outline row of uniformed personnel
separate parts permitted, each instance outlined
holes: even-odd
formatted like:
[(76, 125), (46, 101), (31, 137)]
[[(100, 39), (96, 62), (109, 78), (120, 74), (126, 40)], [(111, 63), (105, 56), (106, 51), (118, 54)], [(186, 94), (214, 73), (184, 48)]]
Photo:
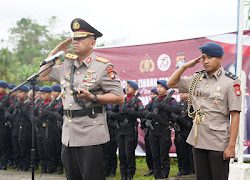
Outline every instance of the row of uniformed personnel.
[(61, 89), (59, 85), (53, 85), (52, 87), (46, 86), (39, 88), (35, 86), (35, 101), (33, 107), (31, 102), (32, 94), (29, 87), (25, 85), (20, 87), (15, 91), (9, 95), (8, 91), (14, 88), (15, 86), (1, 80), (0, 83), (0, 113), (1, 117), (0, 119), (1, 123), (0, 154), (1, 169), (7, 169), (8, 161), (15, 168), (18, 170), (27, 171), (30, 167), (30, 153), (32, 140), (32, 123), (31, 112), (33, 109), (35, 114), (33, 123), (35, 131), (36, 165), (41, 164), (41, 173), (52, 173), (56, 171), (61, 175), (63, 172), (62, 163), (60, 159), (61, 137), (61, 129), (63, 121), (62, 103), (60, 97)]
[[(169, 174), (170, 166), (169, 155), (169, 151), (172, 144), (171, 139), (171, 128), (174, 127), (176, 131), (176, 136), (179, 138), (174, 142), (177, 146), (179, 163), (180, 175), (186, 175), (194, 172), (192, 165), (192, 160), (190, 152), (191, 146), (188, 146), (185, 141), (192, 125), (192, 120), (187, 117), (186, 108), (188, 107), (182, 104), (186, 104), (184, 97), (181, 102), (177, 103), (175, 99), (168, 92), (169, 89), (166, 85), (166, 80), (157, 80), (157, 88), (153, 88), (151, 92), (152, 94), (152, 99), (145, 108), (139, 98), (140, 93), (137, 92), (138, 88), (138, 84), (133, 81), (127, 81), (127, 86), (125, 90), (125, 100), (123, 104), (114, 106), (108, 108), (108, 125), (112, 131), (116, 130), (116, 138), (119, 151), (120, 171), (122, 180), (128, 180), (132, 179), (136, 171), (135, 156), (135, 149), (137, 145), (138, 130), (138, 123), (137, 118), (141, 118), (141, 128), (144, 129), (145, 135), (145, 143), (147, 163), (149, 168), (152, 172), (156, 179), (167, 178)], [(105, 163), (106, 176), (115, 174), (114, 167), (116, 167), (115, 161), (113, 164), (106, 158)], [(111, 149), (117, 145), (113, 143), (112, 138), (108, 145), (105, 145), (106, 149)], [(108, 151), (113, 155), (111, 159), (115, 160), (115, 152), (116, 148), (113, 150)], [(110, 157), (107, 152), (104, 157)], [(185, 145), (189, 149), (183, 149)], [(190, 155), (190, 157), (186, 157), (186, 155)]]

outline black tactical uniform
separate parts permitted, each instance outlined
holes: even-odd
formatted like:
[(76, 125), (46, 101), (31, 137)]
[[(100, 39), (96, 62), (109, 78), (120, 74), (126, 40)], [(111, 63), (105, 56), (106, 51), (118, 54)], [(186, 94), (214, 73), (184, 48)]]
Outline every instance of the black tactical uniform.
[[(146, 116), (146, 118), (151, 119), (152, 121), (153, 129), (149, 127), (149, 141), (152, 153), (153, 159), (153, 165), (154, 175), (156, 179), (165, 178), (167, 178), (169, 174), (170, 166), (169, 155), (169, 151), (172, 144), (171, 139), (171, 131), (169, 127), (169, 123), (171, 120), (171, 112), (176, 110), (177, 108), (177, 103), (175, 99), (170, 96), (165, 95), (159, 95), (153, 102), (153, 112), (148, 112)], [(158, 80), (157, 83), (161, 85), (166, 89), (168, 89), (166, 86), (166, 81), (164, 80)]]
[[(47, 147), (44, 139), (48, 137), (48, 120), (45, 118), (43, 118), (43, 115), (47, 113), (49, 111), (46, 111), (47, 107), (51, 103), (51, 99), (49, 98), (50, 99), (45, 99), (42, 103), (38, 105), (36, 112), (37, 120), (36, 118), (37, 130), (38, 130), (36, 136), (37, 145), (38, 153), (40, 161), (41, 169), (41, 173), (47, 173), (48, 158), (48, 154)], [(45, 86), (40, 89), (40, 92), (45, 93), (51, 93), (52, 91), (53, 90), (49, 87)], [(45, 111), (47, 112), (44, 112)]]
[[(137, 118), (141, 116), (140, 115), (144, 108), (142, 103), (140, 99), (138, 98), (139, 94), (135, 95), (127, 95), (125, 98), (124, 104), (119, 106), (118, 111), (115, 116), (116, 119), (118, 124), (117, 125), (118, 129), (117, 138), (117, 142), (119, 151), (120, 169), (121, 176), (122, 180), (128, 180), (132, 179), (135, 173), (136, 168), (135, 157), (135, 149), (137, 145), (138, 134), (138, 130), (137, 129), (138, 125)], [(132, 81), (128, 81), (128, 83), (134, 90), (138, 90), (138, 85), (134, 82)]]
[[(148, 176), (152, 174), (153, 172), (153, 159), (151, 150), (149, 140), (149, 128), (147, 123), (148, 119), (144, 118), (142, 118), (141, 121), (141, 129), (145, 130), (144, 131), (145, 136), (144, 137), (145, 147), (146, 157), (146, 161), (149, 171), (148, 173), (143, 176)], [(158, 97), (154, 97), (145, 107), (145, 111), (153, 112), (153, 101)]]
[(175, 138), (174, 143), (175, 141), (176, 150), (178, 161), (178, 165), (179, 171), (178, 175), (187, 175), (193, 173), (194, 173), (193, 157), (192, 152), (192, 146), (187, 143), (186, 140), (192, 127), (192, 120), (189, 116), (188, 118), (187, 109), (187, 102), (185, 101), (180, 101), (178, 103), (181, 109), (181, 113), (176, 116), (177, 124), (178, 128), (175, 128)]
[(114, 177), (116, 175), (117, 163), (117, 154), (116, 156), (117, 148), (117, 144), (116, 140), (117, 136), (117, 125), (115, 120), (111, 118), (111, 116), (113, 107), (112, 105), (108, 105), (106, 106), (107, 112), (107, 120), (109, 131), (110, 137), (110, 141), (104, 144), (103, 148), (104, 152), (103, 154), (104, 156), (104, 169), (105, 177), (110, 176), (110, 177)]
[[(6, 170), (9, 156), (10, 145), (11, 141), (9, 140), (11, 131), (11, 124), (7, 117), (8, 117), (9, 113), (8, 106), (9, 106), (8, 101), (9, 103), (9, 96), (10, 95), (6, 94), (5, 90), (1, 92), (0, 97), (0, 169), (2, 169)], [(9, 84), (4, 81), (0, 81), (0, 87), (2, 90), (7, 88)]]
[(54, 99), (46, 108), (42, 110), (41, 117), (43, 124), (45, 124), (45, 138), (44, 140), (46, 148), (48, 155), (47, 172), (50, 173), (57, 171), (57, 165), (58, 167), (58, 173), (60, 173), (61, 174), (63, 169), (61, 160), (60, 156), (61, 144), (61, 131), (62, 123), (63, 115), (62, 117), (63, 112), (63, 108), (61, 99)]

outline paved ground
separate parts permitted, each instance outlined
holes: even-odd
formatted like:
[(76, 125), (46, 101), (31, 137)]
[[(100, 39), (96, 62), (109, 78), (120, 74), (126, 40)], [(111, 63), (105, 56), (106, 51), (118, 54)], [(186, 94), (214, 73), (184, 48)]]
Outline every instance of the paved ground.
[[(0, 170), (0, 180), (31, 180), (31, 173), (29, 172), (22, 172), (12, 171), (10, 170), (6, 171)], [(37, 173), (36, 175), (35, 173), (35, 180), (65, 180), (67, 179), (63, 176), (59, 175), (54, 175), (42, 174)], [(180, 178), (171, 178), (168, 180), (194, 180), (194, 176), (190, 175), (192, 176), (184, 176)], [(117, 180), (114, 178), (109, 178), (106, 180)], [(134, 179), (136, 180), (136, 178)]]
[[(6, 171), (0, 170), (0, 180), (31, 180), (31, 172), (22, 172), (12, 171), (10, 170)], [(52, 175), (42, 174), (42, 175), (38, 173), (36, 174), (35, 175), (35, 180), (65, 180), (67, 179), (63, 176), (57, 175)]]

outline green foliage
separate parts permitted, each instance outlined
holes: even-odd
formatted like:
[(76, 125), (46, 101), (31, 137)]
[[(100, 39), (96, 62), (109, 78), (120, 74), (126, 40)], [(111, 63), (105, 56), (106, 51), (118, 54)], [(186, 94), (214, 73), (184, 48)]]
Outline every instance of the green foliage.
[[(136, 173), (133, 179), (136, 180), (154, 180), (155, 178), (153, 176), (147, 177), (142, 176), (148, 171), (148, 170), (146, 162), (146, 158), (144, 157), (137, 157), (136, 160)], [(169, 177), (173, 177), (178, 173), (178, 169), (177, 160), (176, 158), (170, 158), (170, 172)], [(119, 165), (118, 165), (116, 178), (114, 179), (119, 180), (120, 180), (120, 178)]]
[(9, 30), (10, 34), (9, 38), (7, 42), (10, 42), (9, 47), (0, 49), (0, 78), (9, 82), (17, 84), (25, 80), (33, 74), (38, 72), (40, 63), (57, 44), (62, 41), (69, 37), (69, 32), (63, 32), (59, 34), (52, 33), (50, 30), (56, 27), (56, 18), (54, 15), (49, 21), (49, 25), (40, 25), (35, 21), (31, 19), (27, 18), (22, 18), (16, 22), (16, 25)]

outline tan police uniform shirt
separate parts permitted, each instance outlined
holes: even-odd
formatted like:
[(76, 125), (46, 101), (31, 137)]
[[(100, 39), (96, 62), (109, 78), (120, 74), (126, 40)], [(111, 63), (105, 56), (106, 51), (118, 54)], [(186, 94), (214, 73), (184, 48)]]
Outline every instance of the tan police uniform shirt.
[[(194, 124), (188, 137), (187, 142), (196, 148), (218, 151), (224, 151), (227, 146), (229, 142), (229, 138), (230, 122), (229, 118), (230, 116), (230, 111), (241, 111), (241, 92), (234, 87), (239, 87), (240, 83), (239, 79), (235, 80), (225, 75), (225, 71), (222, 67), (213, 74), (214, 75), (208, 76), (205, 71), (205, 76), (199, 80), (192, 96), (192, 103), (194, 110), (201, 108), (205, 114), (204, 119), (198, 126), (198, 139), (197, 144), (195, 144), (194, 133), (195, 129)], [(180, 92), (188, 92), (191, 83), (194, 76), (190, 77), (181, 77), (178, 85)]]
[[(78, 60), (74, 60), (74, 56), (68, 60), (67, 57), (62, 65), (54, 66), (50, 72), (49, 77), (51, 81), (56, 81), (60, 83), (64, 94), (62, 99), (64, 108), (66, 110), (79, 110), (83, 108), (77, 104), (71, 94), (70, 81), (70, 76), (72, 64), (73, 62), (76, 67), (74, 75), (74, 83), (73, 83), (76, 88), (87, 88), (94, 94), (99, 94), (112, 93), (117, 95), (121, 95), (123, 94), (120, 81), (116, 75), (112, 64), (108, 60), (98, 57), (96, 57), (94, 53), (87, 57), (80, 65)], [(105, 107), (102, 105), (103, 113), (98, 113), (96, 118), (91, 118), (88, 116), (70, 118), (64, 115), (64, 119), (62, 131), (62, 143), (66, 146), (72, 147), (83, 146), (88, 146), (102, 144), (108, 142), (110, 139), (106, 120), (106, 116)], [(88, 104), (92, 102), (89, 101), (84, 101)]]

